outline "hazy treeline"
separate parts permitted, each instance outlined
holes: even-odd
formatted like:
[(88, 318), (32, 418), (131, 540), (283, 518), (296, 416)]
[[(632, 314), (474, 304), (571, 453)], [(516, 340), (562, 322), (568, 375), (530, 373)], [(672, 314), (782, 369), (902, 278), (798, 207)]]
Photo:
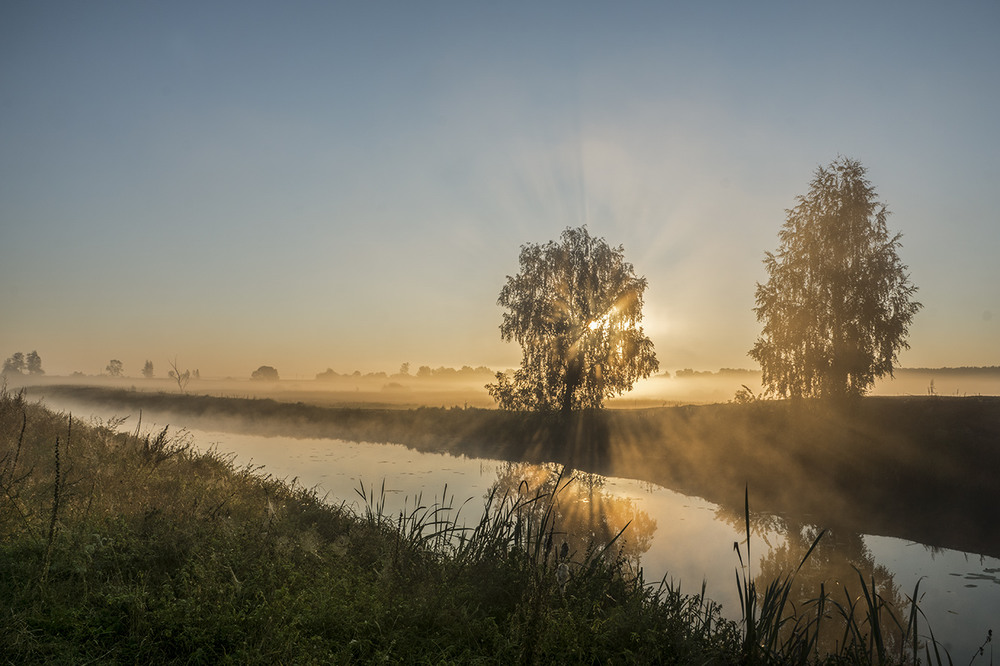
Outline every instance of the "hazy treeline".
[(917, 368), (899, 368), (894, 372), (902, 375), (916, 373), (926, 374), (930, 373), (944, 375), (1000, 375), (1000, 366), (984, 366), (980, 367), (972, 366), (963, 366), (959, 367), (952, 367), (930, 368), (923, 367)]
[(421, 379), (468, 380), (491, 379), (495, 372), (485, 366), (473, 367), (466, 365), (458, 369), (450, 367), (431, 368), (430, 366), (420, 366), (414, 374), (409, 373), (409, 364), (404, 364), (400, 371), (391, 375), (385, 372), (373, 372), (363, 373), (359, 370), (349, 373), (339, 373), (329, 368), (323, 372), (317, 374), (315, 379), (327, 381), (342, 379), (357, 379), (361, 378), (374, 379)]
[[(281, 376), (279, 381), (272, 376), (268, 381), (252, 381), (251, 374), (239, 379), (201, 379), (193, 372), (186, 390), (201, 394), (221, 396), (268, 397), (287, 402), (301, 402), (331, 406), (342, 405), (375, 407), (466, 406), (489, 408), (496, 406), (484, 387), (491, 377), (488, 369), (465, 366), (405, 374), (370, 373), (332, 374), (320, 379), (298, 379)], [(628, 409), (693, 404), (710, 404), (756, 400), (762, 396), (761, 376), (759, 370), (723, 368), (716, 371), (685, 369), (661, 373), (640, 382), (627, 394), (609, 401), (607, 407)], [(963, 396), (1000, 395), (1000, 367), (986, 368), (899, 369), (893, 378), (879, 379), (870, 393), (874, 396)], [(176, 380), (168, 377), (143, 378), (99, 376), (95, 377), (77, 376), (65, 378), (49, 375), (32, 376), (13, 374), (6, 377), (10, 386), (24, 384), (38, 386), (69, 384), (127, 388), (143, 391), (181, 391)]]
[[(752, 377), (761, 375), (759, 370), (744, 369), (722, 368), (716, 372), (710, 371), (700, 371), (688, 368), (677, 370), (674, 376), (679, 379), (703, 377)], [(664, 376), (669, 377), (669, 372), (664, 372)]]
[[(894, 378), (887, 377), (878, 382), (874, 394), (889, 394), (879, 388), (906, 386), (895, 393), (928, 393), (928, 381), (932, 378), (949, 381), (966, 379), (976, 383), (960, 393), (994, 395), (1000, 388), (1000, 366), (962, 366), (958, 367), (906, 367), (894, 369)], [(315, 374), (315, 379), (324, 382), (368, 380), (400, 381), (418, 379), (446, 380), (472, 384), (481, 381), (485, 382), (494, 378), (496, 370), (483, 366), (464, 365), (459, 368), (442, 366), (433, 368), (424, 364), (412, 372), (409, 363), (404, 363), (398, 372), (362, 371), (339, 372), (330, 368)], [(723, 401), (733, 398), (733, 393), (743, 383), (760, 384), (761, 369), (723, 367), (717, 370), (703, 370), (687, 368), (660, 371), (646, 381), (666, 379), (685, 380), (718, 380), (727, 382), (714, 392), (715, 401)], [(29, 354), (18, 352), (5, 359), (3, 372), (9, 379), (41, 377), (46, 374), (41, 366), (41, 358), (36, 351)], [(75, 379), (94, 378), (157, 379), (151, 361), (147, 360), (137, 376), (133, 377), (120, 360), (112, 359), (103, 372), (91, 374), (75, 371), (68, 376)], [(265, 378), (271, 381), (278, 381), (278, 369), (271, 366), (261, 366), (256, 370), (247, 372), (247, 378)], [(191, 371), (191, 379), (201, 379), (202, 375), (197, 368)], [(997, 385), (996, 389), (984, 388), (982, 381)], [(925, 382), (922, 386), (913, 384), (914, 380)], [(949, 394), (937, 387), (937, 393)], [(308, 380), (290, 379), (299, 382)]]
[[(189, 371), (187, 390), (210, 395), (239, 395), (323, 404), (380, 405), (411, 408), (423, 405), (492, 407), (496, 404), (484, 388), (496, 373), (486, 366), (438, 367), (421, 366), (414, 371), (405, 363), (397, 373), (355, 371), (342, 373), (329, 369), (305, 380), (278, 374), (278, 368), (263, 366), (241, 378), (204, 379), (197, 369)], [(640, 382), (627, 394), (610, 400), (607, 406), (615, 408), (658, 407), (687, 404), (709, 404), (761, 399), (763, 391), (760, 369), (724, 367), (714, 371), (686, 368), (660, 372)], [(894, 376), (879, 379), (869, 393), (874, 396), (908, 395), (963, 396), (1000, 395), (1000, 366), (983, 367), (923, 368), (902, 368), (894, 370)], [(164, 391), (183, 391), (172, 370), (168, 375), (129, 377), (127, 370), (120, 376), (74, 374), (67, 378), (38, 373), (10, 372), (4, 376), (10, 385), (75, 383)]]

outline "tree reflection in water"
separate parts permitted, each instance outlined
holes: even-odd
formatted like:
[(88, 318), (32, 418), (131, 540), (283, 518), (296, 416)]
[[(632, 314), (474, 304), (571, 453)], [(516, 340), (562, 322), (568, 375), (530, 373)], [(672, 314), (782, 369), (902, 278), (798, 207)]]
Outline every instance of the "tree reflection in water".
[(614, 495), (604, 490), (605, 478), (600, 475), (577, 471), (563, 471), (562, 466), (554, 463), (535, 464), (505, 462), (498, 467), (496, 480), (486, 496), (522, 504), (523, 516), (528, 524), (543, 524), (547, 513), (552, 549), (555, 555), (565, 550), (570, 561), (580, 563), (586, 560), (589, 552), (599, 550), (614, 542), (608, 554), (619, 559), (634, 574), (639, 573), (641, 556), (649, 550), (657, 524), (646, 512), (638, 508), (633, 499)]
[[(817, 646), (820, 653), (836, 652), (846, 641), (845, 630), (859, 630), (869, 635), (880, 632), (883, 645), (890, 653), (899, 651), (907, 646), (899, 644), (906, 632), (912, 604), (900, 591), (890, 570), (877, 562), (859, 533), (835, 528), (822, 529), (799, 520), (766, 514), (749, 513), (750, 529), (754, 536), (762, 537), (770, 548), (759, 560), (756, 571), (751, 571), (759, 591), (774, 582), (788, 579), (790, 588), (788, 616), (815, 617), (818, 599), (825, 595), (824, 614)], [(745, 512), (720, 506), (716, 513), (717, 518), (732, 525), (742, 532), (747, 528)], [(872, 632), (870, 606), (877, 607), (878, 629)], [(779, 535), (780, 542), (772, 544), (768, 536)], [(844, 620), (845, 615), (854, 617), (850, 627)]]

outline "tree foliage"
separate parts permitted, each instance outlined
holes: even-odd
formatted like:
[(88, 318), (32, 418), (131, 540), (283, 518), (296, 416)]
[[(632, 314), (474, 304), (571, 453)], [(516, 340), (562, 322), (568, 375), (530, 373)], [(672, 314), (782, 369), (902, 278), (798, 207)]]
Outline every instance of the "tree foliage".
[(906, 338), (911, 320), (922, 305), (912, 299), (916, 290), (897, 254), (902, 234), (890, 235), (886, 225), (888, 210), (865, 175), (867, 170), (856, 160), (839, 158), (828, 166), (817, 168), (807, 195), (798, 197), (796, 206), (786, 212), (786, 220), (779, 234), (780, 244), (776, 253), (766, 253), (764, 262), (769, 278), (765, 284), (757, 283), (755, 312), (764, 329), (749, 354), (761, 364), (763, 385), (770, 394), (793, 397), (847, 397), (864, 395), (878, 377), (892, 373), (899, 351), (909, 347)]
[(142, 370), (142, 376), (147, 379), (152, 379), (154, 376), (154, 366), (151, 360), (146, 360)]
[(592, 237), (586, 227), (565, 229), (558, 242), (522, 245), (519, 274), (508, 277), (497, 301), (505, 310), (500, 330), (503, 340), (517, 342), (522, 348), (521, 367), (510, 375), (497, 372), (495, 383), (486, 387), (502, 409), (523, 410), (570, 410), (601, 407), (605, 399), (629, 390), (637, 379), (649, 376), (659, 368), (652, 345), (641, 329), (643, 294), (647, 284), (645, 278), (635, 276), (633, 266), (624, 260), (624, 247), (610, 247), (604, 239)]
[(26, 370), (29, 375), (40, 375), (44, 374), (44, 370), (42, 368), (42, 362), (40, 356), (35, 350), (26, 355)]
[(41, 358), (37, 351), (32, 351), (26, 355), (22, 352), (15, 352), (12, 356), (5, 359), (2, 370), (0, 374), (4, 375), (17, 374), (26, 374), (35, 376), (44, 374)]
[(23, 374), (26, 368), (26, 362), (23, 352), (15, 352), (12, 356), (7, 358), (4, 362), (2, 373), (3, 375), (14, 374)]
[(251, 374), (251, 379), (261, 381), (279, 381), (279, 376), (278, 371), (273, 366), (261, 366)]
[(112, 359), (106, 367), (107, 374), (112, 377), (121, 377), (124, 373), (123, 362), (117, 359)]

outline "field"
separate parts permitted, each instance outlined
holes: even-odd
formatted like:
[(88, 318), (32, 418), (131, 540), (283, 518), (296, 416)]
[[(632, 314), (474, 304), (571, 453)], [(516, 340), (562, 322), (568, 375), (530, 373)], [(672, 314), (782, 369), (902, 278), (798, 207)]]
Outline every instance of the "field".
[[(270, 398), (282, 402), (301, 402), (312, 405), (347, 407), (371, 407), (393, 409), (414, 409), (420, 407), (464, 407), (495, 408), (495, 403), (485, 389), (485, 384), (494, 381), (493, 373), (485, 368), (440, 368), (427, 377), (383, 373), (343, 374), (327, 379), (290, 378), (275, 382), (228, 378), (194, 380), (187, 388), (190, 393), (220, 397)], [(747, 388), (756, 395), (761, 392), (760, 371), (724, 368), (714, 372), (685, 369), (664, 372), (638, 382), (633, 390), (622, 396), (608, 400), (606, 406), (613, 409), (628, 409), (703, 404), (717, 404), (732, 401), (737, 392)], [(921, 396), (962, 397), (1000, 396), (1000, 367), (978, 367), (974, 368), (897, 369), (894, 376), (877, 381), (870, 395), (881, 397)], [(58, 385), (89, 386), (169, 393), (178, 393), (178, 384), (170, 378), (141, 379), (128, 377), (84, 376), (65, 377), (45, 376), (28, 378), (11, 376), (9, 381), (28, 382), (30, 386), (41, 388)]]

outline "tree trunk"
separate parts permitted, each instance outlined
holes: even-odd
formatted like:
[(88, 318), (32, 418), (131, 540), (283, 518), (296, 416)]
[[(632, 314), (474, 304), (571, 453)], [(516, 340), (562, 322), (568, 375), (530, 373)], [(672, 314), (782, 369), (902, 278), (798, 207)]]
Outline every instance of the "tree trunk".
[(565, 380), (565, 387), (561, 409), (562, 413), (567, 416), (571, 413), (573, 406), (573, 397), (582, 380), (583, 370), (583, 357), (582, 350), (571, 352), (572, 356), (568, 359)]

